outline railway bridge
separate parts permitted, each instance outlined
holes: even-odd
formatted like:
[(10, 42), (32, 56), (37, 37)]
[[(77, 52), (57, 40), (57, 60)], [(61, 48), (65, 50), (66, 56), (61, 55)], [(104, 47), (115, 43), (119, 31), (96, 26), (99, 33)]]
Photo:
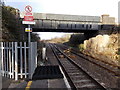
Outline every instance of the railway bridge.
[[(71, 32), (78, 31), (93, 30), (98, 30), (98, 26), (101, 22), (100, 21), (100, 17), (98, 16), (90, 16), (74, 15), (69, 15), (59, 14), (55, 14), (39, 13), (33, 13), (34, 19), (36, 23), (33, 27), (33, 31), (36, 32), (52, 32), (50, 31), (55, 32)], [(23, 18), (24, 18), (24, 13), (21, 13), (20, 17)]]
[[(60, 14), (56, 14), (40, 13), (33, 13), (35, 24), (36, 25), (32, 25), (32, 31), (35, 32), (59, 32), (74, 33), (84, 33), (84, 34), (86, 38), (90, 38), (90, 37), (98, 35), (101, 31), (106, 34), (106, 32), (109, 33), (109, 31), (114, 30), (114, 25), (110, 24), (102, 24), (101, 17), (99, 16), (92, 16), (76, 15), (70, 15)], [(20, 16), (21, 19), (25, 18), (24, 17), (24, 13), (21, 13)]]

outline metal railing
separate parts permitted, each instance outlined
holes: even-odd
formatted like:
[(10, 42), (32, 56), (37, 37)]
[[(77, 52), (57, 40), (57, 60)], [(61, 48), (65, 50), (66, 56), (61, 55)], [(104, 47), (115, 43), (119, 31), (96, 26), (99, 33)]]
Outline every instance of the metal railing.
[[(2, 76), (5, 77), (11, 78), (16, 80), (26, 78), (32, 78), (32, 75), (37, 65), (37, 42), (32, 42), (31, 41), (30, 46), (29, 48), (26, 42), (0, 42), (0, 61), (1, 59), (0, 63), (1, 61), (0, 66), (0, 71)], [(29, 55), (28, 53), (30, 53), (30, 57)]]

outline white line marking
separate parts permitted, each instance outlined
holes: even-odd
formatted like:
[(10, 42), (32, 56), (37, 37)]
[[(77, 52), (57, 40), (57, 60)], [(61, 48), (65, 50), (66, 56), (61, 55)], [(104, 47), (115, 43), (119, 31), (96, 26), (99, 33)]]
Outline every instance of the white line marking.
[(71, 88), (67, 79), (63, 71), (62, 70), (61, 66), (59, 66), (62, 74), (63, 74), (64, 78), (63, 79), (67, 87), (68, 88), (70, 89), (68, 90), (71, 90)]

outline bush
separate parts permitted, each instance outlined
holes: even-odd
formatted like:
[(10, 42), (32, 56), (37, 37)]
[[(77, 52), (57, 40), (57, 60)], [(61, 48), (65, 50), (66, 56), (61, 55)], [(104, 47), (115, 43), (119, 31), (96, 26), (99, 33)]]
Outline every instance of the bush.
[(120, 49), (119, 47), (117, 54), (120, 55)]
[(84, 49), (84, 44), (80, 44), (79, 46), (79, 50), (82, 52)]

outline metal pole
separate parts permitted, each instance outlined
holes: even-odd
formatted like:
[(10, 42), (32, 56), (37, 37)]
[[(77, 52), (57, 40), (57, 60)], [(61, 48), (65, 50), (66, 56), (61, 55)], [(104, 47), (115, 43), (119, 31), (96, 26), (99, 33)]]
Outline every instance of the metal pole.
[[(29, 50), (28, 54), (29, 52), (29, 58), (28, 56), (29, 60), (28, 62), (29, 66), (28, 65), (29, 69), (28, 72), (29, 70), (29, 79), (33, 78), (31, 76), (31, 44), (30, 46), (31, 42), (30, 44), (31, 40), (30, 32), (28, 32), (28, 40)], [(30, 25), (28, 25), (28, 28), (30, 28)]]
[[(28, 32), (28, 42), (30, 45), (31, 39), (30, 32)], [(30, 28), (30, 25), (28, 25), (28, 28)]]

